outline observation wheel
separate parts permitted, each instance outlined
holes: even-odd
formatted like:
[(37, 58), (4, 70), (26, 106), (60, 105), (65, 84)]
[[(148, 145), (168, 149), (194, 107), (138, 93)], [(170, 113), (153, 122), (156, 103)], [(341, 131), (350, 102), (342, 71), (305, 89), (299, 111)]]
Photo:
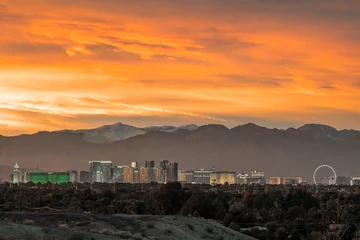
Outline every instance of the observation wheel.
[(335, 170), (331, 166), (327, 165), (320, 165), (319, 168), (318, 166), (314, 172), (313, 177), (313, 181), (315, 185), (316, 185), (320, 184), (316, 181), (316, 175), (319, 169), (323, 168), (327, 168), (331, 170), (333, 172), (333, 176), (331, 176), (327, 179), (329, 179), (328, 182), (329, 185), (334, 185), (336, 184), (337, 176)]

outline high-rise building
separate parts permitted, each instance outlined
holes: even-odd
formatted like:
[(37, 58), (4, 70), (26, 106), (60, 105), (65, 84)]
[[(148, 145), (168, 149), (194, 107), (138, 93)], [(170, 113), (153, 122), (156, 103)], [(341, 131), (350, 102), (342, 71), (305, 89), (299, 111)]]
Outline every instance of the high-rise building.
[(134, 183), (134, 168), (130, 167), (126, 167), (128, 168), (123, 168), (124, 178), (124, 183)]
[(23, 183), (27, 183), (28, 181), (28, 172), (27, 171), (23, 171), (22, 174), (22, 181)]
[(15, 184), (23, 182), (22, 181), (22, 176), (20, 168), (18, 164), (19, 163), (16, 163), (13, 170), (13, 178), (12, 182)]
[(141, 167), (139, 170), (139, 183), (150, 183), (150, 173), (152, 169), (151, 168)]
[(213, 173), (213, 170), (207, 170), (202, 169), (198, 170), (194, 170), (194, 183), (197, 184), (209, 184), (210, 182), (210, 174)]
[(133, 177), (133, 183), (140, 183), (140, 174), (139, 170), (134, 170)]
[(87, 171), (80, 171), (80, 182), (83, 183), (89, 183), (90, 181), (90, 173)]
[(161, 169), (156, 167), (154, 168), (153, 169), (153, 173), (154, 179), (151, 181), (159, 183), (161, 182)]
[(140, 166), (140, 164), (139, 163), (134, 161), (135, 162), (131, 162), (131, 167), (135, 169), (133, 170), (138, 170)]
[(169, 163), (169, 161), (167, 160), (163, 160), (161, 161), (160, 162), (160, 182), (165, 183), (167, 182), (167, 166)]
[(234, 172), (212, 172), (210, 175), (210, 179), (209, 184), (211, 184), (215, 185), (220, 184), (224, 185), (225, 184), (235, 184), (237, 183), (236, 178), (236, 173)]
[(193, 183), (194, 181), (194, 171), (184, 170), (178, 170), (178, 181), (182, 183)]
[(160, 162), (160, 166), (161, 182), (165, 183), (170, 182), (176, 182), (178, 179), (178, 163), (174, 162), (175, 163), (172, 163), (167, 160), (164, 160)]
[(146, 168), (154, 168), (155, 166), (155, 161), (153, 160), (151, 161), (145, 161), (145, 165), (144, 163), (145, 167)]
[(124, 169), (129, 167), (127, 166), (115, 166), (114, 168), (113, 166), (112, 173), (112, 182), (115, 183), (124, 183)]
[(178, 163), (174, 162), (175, 163), (171, 163), (168, 165), (167, 172), (168, 176), (167, 177), (167, 182), (174, 182), (178, 181)]
[(69, 171), (69, 178), (70, 182), (75, 183), (78, 181), (78, 171), (76, 170), (73, 170)]
[(90, 183), (91, 182), (92, 183), (96, 182), (105, 183), (110, 183), (112, 179), (112, 162), (110, 161), (89, 161)]

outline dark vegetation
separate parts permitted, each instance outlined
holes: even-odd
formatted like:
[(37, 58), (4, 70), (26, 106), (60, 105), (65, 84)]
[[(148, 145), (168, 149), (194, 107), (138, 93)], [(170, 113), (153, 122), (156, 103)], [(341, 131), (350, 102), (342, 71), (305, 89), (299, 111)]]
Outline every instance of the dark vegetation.
[[(115, 191), (109, 190), (96, 191), (87, 189), (39, 187), (33, 188), (11, 188), (7, 185), (0, 185), (0, 211), (5, 212), (65, 212), (72, 213), (115, 214), (166, 215), (176, 215), (193, 216), (216, 220), (233, 229), (260, 239), (330, 239), (355, 239), (359, 236), (360, 220), (360, 194), (347, 194), (339, 192), (329, 192), (318, 197), (314, 197), (312, 193), (302, 189), (293, 189), (289, 187), (286, 192), (280, 191), (275, 191), (252, 193), (248, 192), (235, 194), (226, 192), (193, 190), (182, 187), (180, 183), (169, 183), (160, 187), (156, 190), (143, 192), (138, 190), (122, 189)], [(209, 228), (205, 230), (210, 235), (214, 230)], [(187, 225), (191, 231), (195, 228), (191, 225)], [(152, 229), (154, 225), (149, 224), (147, 228)], [(169, 231), (167, 235), (173, 235)]]

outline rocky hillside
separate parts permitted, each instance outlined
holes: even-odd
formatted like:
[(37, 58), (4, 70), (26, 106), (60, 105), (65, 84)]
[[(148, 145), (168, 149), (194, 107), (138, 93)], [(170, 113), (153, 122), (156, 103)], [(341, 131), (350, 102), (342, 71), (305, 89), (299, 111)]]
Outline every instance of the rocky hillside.
[(103, 216), (92, 216), (84, 214), (30, 214), (24, 213), (18, 214), (14, 213), (12, 214), (6, 214), (7, 221), (0, 221), (0, 236), (7, 238), (12, 235), (15, 239), (52, 239), (56, 240), (73, 239), (81, 240), (83, 239), (102, 240), (125, 239), (146, 240), (150, 239), (165, 240), (196, 240), (200, 239), (219, 240), (251, 240), (253, 238), (227, 228), (216, 222), (200, 218), (173, 216), (147, 216), (125, 215)]

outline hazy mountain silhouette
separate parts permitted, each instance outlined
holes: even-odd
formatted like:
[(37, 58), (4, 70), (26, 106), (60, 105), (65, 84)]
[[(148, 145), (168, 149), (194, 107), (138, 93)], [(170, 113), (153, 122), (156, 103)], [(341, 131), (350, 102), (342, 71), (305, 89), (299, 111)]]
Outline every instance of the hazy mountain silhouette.
[[(322, 125), (306, 125), (298, 129), (290, 128), (286, 130), (270, 129), (252, 124), (246, 124), (230, 129), (222, 125), (207, 125), (191, 129), (180, 129), (170, 132), (153, 129), (126, 139), (102, 144), (86, 141), (84, 130), (76, 131), (40, 132), (33, 135), (24, 135), (12, 137), (0, 137), (0, 163), (11, 168), (15, 162), (19, 163), (20, 167), (35, 168), (38, 164), (41, 168), (61, 171), (73, 169), (88, 169), (88, 160), (112, 160), (114, 164), (127, 165), (132, 161), (139, 161), (142, 165), (145, 160), (159, 160), (166, 159), (179, 162), (181, 169), (191, 169), (204, 168), (211, 169), (214, 165), (219, 170), (226, 170), (240, 172), (249, 172), (255, 169), (263, 170), (268, 175), (281, 175), (285, 176), (301, 175), (310, 180), (312, 171), (320, 164), (328, 164), (333, 166), (339, 175), (360, 175), (359, 161), (360, 157), (360, 132), (353, 131), (347, 132), (334, 130), (334, 128), (326, 128)], [(109, 131), (105, 130), (106, 136), (109, 136)]]
[(155, 126), (144, 128), (139, 128), (121, 123), (117, 123), (112, 125), (107, 125), (97, 128), (93, 129), (81, 130), (70, 130), (56, 131), (59, 132), (63, 132), (78, 133), (82, 134), (85, 141), (92, 143), (111, 143), (116, 141), (123, 140), (136, 136), (145, 134), (148, 131), (156, 131), (167, 132), (172, 133), (170, 132), (175, 132), (181, 129), (191, 130), (195, 130), (199, 127), (193, 124), (176, 127), (174, 126)]
[(298, 129), (300, 130), (307, 133), (317, 139), (329, 139), (340, 142), (341, 141), (345, 140), (345, 139), (350, 136), (354, 136), (360, 132), (353, 130), (343, 130), (339, 131), (336, 129), (330, 126), (317, 124), (307, 124), (303, 126)]

